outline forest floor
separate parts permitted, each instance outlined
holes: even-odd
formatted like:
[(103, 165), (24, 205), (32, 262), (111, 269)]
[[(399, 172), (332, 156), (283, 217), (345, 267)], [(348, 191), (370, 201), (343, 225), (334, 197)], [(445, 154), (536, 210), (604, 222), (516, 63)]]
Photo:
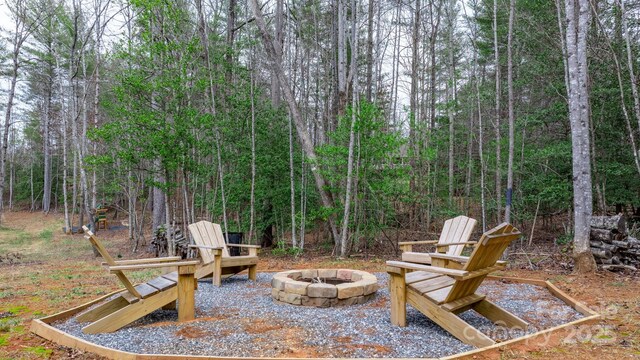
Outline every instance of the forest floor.
[[(101, 268), (94, 257), (89, 244), (81, 235), (64, 235), (62, 231), (62, 219), (60, 215), (17, 211), (4, 213), (0, 230), (0, 359), (101, 359), (101, 357), (57, 345), (28, 332), (32, 319), (49, 315), (84, 303), (117, 289), (119, 284)], [(591, 358), (608, 359), (640, 358), (640, 277), (636, 274), (620, 274), (602, 271), (586, 276), (573, 275), (561, 258), (536, 263), (538, 270), (530, 270), (532, 256), (527, 255), (525, 260), (520, 259), (500, 275), (550, 280), (567, 293), (603, 315), (596, 323), (556, 332), (544, 343), (523, 343), (473, 356), (473, 359), (546, 359), (554, 358), (579, 359)], [(276, 255), (269, 251), (262, 252), (259, 269), (266, 270), (301, 268), (350, 268), (371, 271), (384, 271), (384, 261), (394, 256), (383, 251), (373, 251), (369, 261), (361, 258), (342, 260), (334, 259), (325, 245), (309, 243), (313, 250), (302, 256)], [(115, 231), (99, 231), (98, 236), (107, 242), (109, 250), (123, 258), (146, 257), (144, 253), (132, 254), (125, 230)], [(155, 275), (154, 271), (139, 271), (129, 274), (134, 281), (143, 281)], [(555, 256), (544, 255), (546, 259)]]

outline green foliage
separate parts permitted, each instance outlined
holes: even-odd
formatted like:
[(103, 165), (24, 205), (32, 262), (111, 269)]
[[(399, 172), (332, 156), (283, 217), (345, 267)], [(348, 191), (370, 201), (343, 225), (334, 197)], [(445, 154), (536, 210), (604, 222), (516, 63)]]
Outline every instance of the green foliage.
[(277, 256), (283, 256), (287, 255), (296, 257), (302, 254), (303, 250), (303, 249), (294, 246), (288, 247), (286, 243), (282, 240), (277, 242), (275, 247), (271, 250), (272, 255)]
[[(380, 230), (391, 225), (384, 220), (386, 215), (392, 220), (396, 210), (395, 201), (407, 191), (409, 171), (401, 162), (401, 146), (406, 142), (399, 132), (391, 130), (385, 120), (383, 112), (374, 104), (361, 100), (357, 109), (348, 108), (344, 116), (340, 118), (337, 129), (328, 135), (334, 141), (318, 148), (319, 163), (323, 173), (331, 184), (331, 189), (336, 199), (343, 200), (344, 185), (346, 181), (351, 123), (354, 110), (355, 112), (354, 134), (356, 142), (354, 148), (354, 195), (359, 211), (356, 215), (367, 221), (360, 221), (353, 217), (349, 222), (352, 231), (358, 226), (363, 237), (368, 238), (374, 237)], [(344, 204), (339, 202), (336, 209), (331, 209), (342, 217)], [(324, 216), (329, 214), (329, 209), (325, 209)]]
[(52, 355), (53, 351), (42, 346), (38, 346), (34, 347), (26, 347), (25, 350), (43, 358), (48, 358)]

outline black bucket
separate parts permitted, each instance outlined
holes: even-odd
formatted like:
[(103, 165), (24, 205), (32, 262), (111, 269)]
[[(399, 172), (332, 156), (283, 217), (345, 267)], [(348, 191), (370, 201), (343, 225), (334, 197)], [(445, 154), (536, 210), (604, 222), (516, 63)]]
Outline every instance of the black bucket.
[[(229, 232), (228, 235), (228, 244), (242, 244), (243, 237), (243, 233), (241, 232)], [(242, 250), (238, 247), (233, 247), (229, 246), (228, 249), (230, 256), (239, 256), (240, 254), (240, 250)]]

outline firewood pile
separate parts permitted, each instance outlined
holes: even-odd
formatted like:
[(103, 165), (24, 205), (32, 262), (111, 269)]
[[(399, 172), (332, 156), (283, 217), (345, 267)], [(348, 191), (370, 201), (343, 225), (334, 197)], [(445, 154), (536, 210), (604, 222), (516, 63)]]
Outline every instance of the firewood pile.
[(591, 229), (590, 234), (590, 242), (591, 250), (598, 264), (602, 264), (603, 268), (609, 270), (627, 269), (632, 270), (637, 270), (640, 266), (640, 240), (629, 235), (625, 220), (623, 214), (613, 216), (593, 216), (590, 225)]
[(189, 248), (189, 239), (184, 235), (179, 227), (169, 227), (168, 229), (164, 226), (160, 226), (155, 232), (150, 244), (150, 252), (154, 253), (156, 257), (160, 257), (169, 256), (171, 248), (175, 249), (174, 256), (180, 256), (184, 259), (194, 257), (194, 250)]

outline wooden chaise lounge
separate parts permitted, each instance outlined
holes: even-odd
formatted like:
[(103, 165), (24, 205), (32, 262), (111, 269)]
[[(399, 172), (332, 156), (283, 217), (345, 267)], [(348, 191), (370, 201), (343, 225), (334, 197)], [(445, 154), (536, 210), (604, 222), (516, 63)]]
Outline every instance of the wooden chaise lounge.
[(520, 232), (511, 225), (504, 223), (483, 234), (468, 258), (435, 253), (430, 254), (433, 266), (397, 261), (387, 261), (387, 271), (390, 275), (391, 321), (394, 325), (406, 326), (406, 302), (411, 305), (460, 340), (475, 347), (482, 347), (494, 344), (493, 340), (460, 318), (456, 314), (472, 309), (495, 323), (512, 328), (526, 329), (529, 324), (490, 301), (476, 291), (489, 273), (504, 268), (504, 262), (497, 261), (511, 242), (520, 237)]

